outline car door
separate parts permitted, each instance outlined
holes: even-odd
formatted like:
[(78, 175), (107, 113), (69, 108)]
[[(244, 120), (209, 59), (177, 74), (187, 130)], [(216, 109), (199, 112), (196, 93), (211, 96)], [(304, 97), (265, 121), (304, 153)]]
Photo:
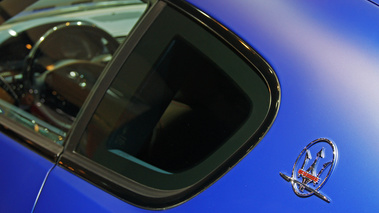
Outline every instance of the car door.
[[(55, 158), (62, 149), (62, 147), (51, 145), (52, 150), (47, 150), (44, 155), (41, 156), (39, 151), (38, 153), (30, 149), (29, 145), (24, 143), (31, 143), (31, 141), (26, 141), (21, 139), (16, 136), (14, 137), (10, 137), (1, 132), (0, 141), (0, 156), (1, 168), (0, 185), (1, 190), (0, 211), (3, 212), (29, 212), (33, 207), (37, 197), (46, 177), (55, 164)], [(21, 143), (15, 142), (20, 141)]]
[[(98, 77), (130, 29), (136, 22), (146, 8), (146, 4), (136, 1), (129, 3), (106, 5), (99, 22), (110, 17), (117, 24), (120, 16), (124, 17), (121, 22), (126, 26), (122, 29), (117, 29), (117, 33), (113, 34), (91, 23), (88, 17), (83, 21), (76, 21), (81, 19), (79, 10), (85, 6), (75, 7), (75, 21), (71, 18), (56, 16), (54, 20), (47, 20), (35, 14), (37, 18), (18, 22), (3, 27), (0, 46), (0, 168), (2, 172), (0, 176), (0, 212), (32, 212), (47, 178), (57, 162), (64, 149), (64, 142), (70, 131), (78, 113)], [(104, 3), (90, 4), (90, 10), (99, 9), (104, 9)], [(117, 9), (110, 12), (112, 6), (126, 8), (126, 13), (119, 13)], [(98, 17), (85, 10), (86, 14), (93, 19)], [(116, 26), (112, 26), (106, 29), (112, 31)], [(54, 15), (54, 10), (48, 12)]]

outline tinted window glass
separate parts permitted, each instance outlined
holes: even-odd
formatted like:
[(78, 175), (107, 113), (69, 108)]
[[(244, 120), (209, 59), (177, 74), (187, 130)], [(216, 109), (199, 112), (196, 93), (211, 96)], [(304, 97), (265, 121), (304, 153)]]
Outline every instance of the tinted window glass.
[[(180, 37), (176, 37), (162, 53), (150, 70), (141, 70), (144, 74), (142, 81), (135, 85), (129, 87), (121, 77), (112, 85), (100, 108), (108, 108), (117, 102), (121, 105), (118, 112), (113, 111), (103, 112), (99, 116), (100, 120), (93, 120), (88, 129), (89, 134), (97, 133), (101, 126), (105, 126), (100, 122), (105, 122), (113, 113), (117, 113), (117, 119), (112, 122), (111, 128), (100, 137), (96, 137), (98, 146), (91, 152), (81, 151), (85, 154), (104, 164), (111, 162), (107, 157), (111, 153), (138, 162), (144, 161), (143, 165), (153, 169), (160, 170), (171, 173), (181, 171), (193, 167), (216, 150), (239, 128), (249, 115), (252, 107), (250, 101), (241, 89), (212, 61)], [(118, 93), (110, 93), (115, 90)], [(116, 98), (116, 94), (122, 94)]]
[(161, 189), (175, 189), (191, 185), (202, 179), (223, 163), (245, 143), (258, 128), (266, 116), (270, 102), (269, 90), (261, 77), (248, 63), (220, 40), (195, 22), (167, 6), (154, 22), (125, 62), (97, 108), (76, 150), (83, 155), (127, 177), (149, 186)]

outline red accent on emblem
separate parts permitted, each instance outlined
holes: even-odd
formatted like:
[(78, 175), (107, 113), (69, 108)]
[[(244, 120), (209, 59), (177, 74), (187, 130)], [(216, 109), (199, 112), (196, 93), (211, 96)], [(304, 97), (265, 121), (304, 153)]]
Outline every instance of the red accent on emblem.
[(298, 173), (304, 177), (310, 179), (316, 183), (319, 181), (319, 178), (312, 175), (301, 169), (299, 169)]

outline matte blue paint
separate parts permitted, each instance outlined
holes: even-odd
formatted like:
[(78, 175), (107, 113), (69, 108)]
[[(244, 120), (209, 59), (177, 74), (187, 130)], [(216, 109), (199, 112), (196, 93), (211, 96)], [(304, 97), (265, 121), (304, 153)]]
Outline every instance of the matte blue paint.
[(54, 164), (32, 151), (28, 148), (20, 144), (0, 133), (0, 191), (1, 195), (0, 202), (0, 212), (30, 212), (32, 209), (43, 181), (48, 171)]

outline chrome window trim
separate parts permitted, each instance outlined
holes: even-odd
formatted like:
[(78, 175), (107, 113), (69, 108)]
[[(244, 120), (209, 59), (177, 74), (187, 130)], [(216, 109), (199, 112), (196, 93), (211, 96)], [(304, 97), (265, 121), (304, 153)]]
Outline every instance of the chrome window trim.
[(29, 147), (36, 152), (39, 153), (51, 161), (56, 162), (63, 151), (63, 146), (57, 144), (50, 140), (44, 136), (36, 133), (31, 129), (26, 127), (11, 119), (0, 116), (0, 125), (2, 125), (5, 130), (1, 130), (1, 133), (7, 136), (20, 143)]

